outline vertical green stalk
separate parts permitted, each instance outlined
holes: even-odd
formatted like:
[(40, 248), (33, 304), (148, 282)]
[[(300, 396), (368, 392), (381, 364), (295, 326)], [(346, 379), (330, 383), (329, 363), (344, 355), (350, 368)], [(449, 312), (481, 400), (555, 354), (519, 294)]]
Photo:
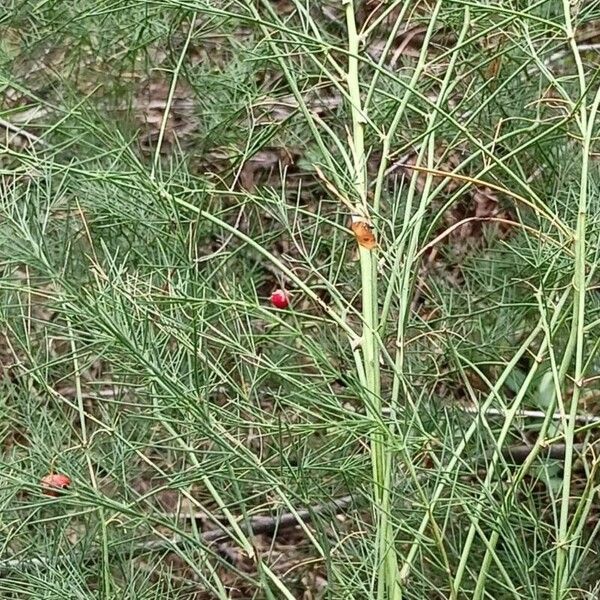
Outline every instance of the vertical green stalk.
[(564, 435), (565, 445), (565, 454), (562, 493), (557, 541), (556, 566), (553, 593), (553, 598), (557, 600), (565, 597), (571, 573), (569, 569), (569, 554), (580, 541), (569, 537), (569, 519), (574, 437), (576, 424), (576, 417), (584, 376), (584, 362), (586, 279), (585, 270), (589, 159), (594, 126), (600, 101), (600, 90), (598, 90), (589, 113), (586, 102), (587, 88), (584, 69), (575, 39), (575, 31), (572, 23), (570, 2), (563, 0), (563, 6), (565, 21), (565, 30), (573, 55), (577, 69), (580, 97), (578, 101), (580, 105), (580, 129), (583, 137), (582, 158), (577, 220), (574, 244), (575, 253), (573, 283), (573, 294), (574, 298), (570, 345), (575, 354), (574, 389), (569, 412), (569, 417)]
[(569, 540), (569, 522), (570, 492), (573, 458), (573, 446), (576, 423), (576, 416), (584, 378), (584, 361), (586, 278), (585, 267), (588, 200), (587, 188), (588, 184), (589, 160), (594, 125), (600, 103), (600, 90), (598, 90), (583, 132), (584, 139), (578, 208), (577, 225), (575, 235), (575, 254), (573, 284), (574, 299), (572, 328), (575, 350), (574, 390), (570, 406), (568, 424), (565, 434), (565, 451), (564, 472), (559, 528), (555, 577), (555, 598), (564, 598), (563, 592), (568, 583), (569, 573), (566, 568), (568, 554), (573, 544), (578, 544), (578, 540)]
[[(496, 441), (496, 447), (487, 469), (487, 473), (478, 502), (477, 506), (481, 506), (493, 480), (499, 463), (501, 449), (509, 430), (539, 368), (546, 352), (550, 355), (550, 360), (554, 364), (552, 356), (552, 338), (562, 320), (563, 309), (570, 297), (570, 290), (565, 290), (559, 299), (550, 322), (540, 305), (540, 317), (545, 335), (534, 362), (520, 387), (510, 409), (506, 413), (504, 425)], [(550, 418), (554, 411), (556, 396), (547, 410), (547, 415), (537, 440), (520, 471), (515, 477), (506, 493), (502, 508), (495, 516), (495, 524), (492, 532), (486, 544), (486, 552), (480, 567), (473, 596), (473, 600), (478, 600), (484, 597), (487, 578), (492, 560), (497, 560), (496, 551), (497, 544), (500, 539), (501, 523), (510, 507), (518, 487), (519, 482), (530, 468), (538, 454), (548, 426)], [(472, 525), (467, 536), (467, 541), (464, 545), (460, 563), (455, 582), (457, 589), (465, 572), (471, 547), (476, 533), (482, 536), (478, 529), (478, 522), (482, 515), (482, 508), (477, 508), (477, 514), (472, 517)], [(560, 373), (555, 373), (556, 381), (562, 380)], [(561, 390), (556, 390), (557, 396)], [(537, 296), (541, 296), (541, 289)]]
[[(376, 430), (371, 435), (371, 454), (373, 474), (377, 545), (377, 599), (401, 598), (393, 526), (390, 520), (391, 454), (386, 447), (387, 431)], [(377, 417), (381, 414), (380, 353), (377, 335), (378, 320), (377, 251), (359, 246), (360, 258), (363, 326), (362, 333), (362, 350), (365, 374), (365, 399), (366, 409), (372, 417)], [(366, 121), (362, 106), (358, 68), (359, 38), (356, 26), (355, 6), (353, 0), (344, 0), (348, 38), (348, 64), (347, 83), (351, 105), (352, 127), (351, 150), (354, 168), (354, 188), (360, 209), (352, 217), (354, 221), (369, 221), (369, 207), (367, 199), (366, 156), (365, 150), (364, 129)]]

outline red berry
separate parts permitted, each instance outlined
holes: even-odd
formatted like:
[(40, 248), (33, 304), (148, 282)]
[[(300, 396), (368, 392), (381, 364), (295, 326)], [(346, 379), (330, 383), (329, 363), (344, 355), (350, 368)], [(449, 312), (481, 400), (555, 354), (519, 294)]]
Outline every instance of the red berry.
[(71, 484), (71, 480), (67, 475), (58, 473), (50, 473), (42, 478), (40, 483), (41, 483), (43, 493), (48, 496), (58, 497), (62, 490), (68, 489)]
[(270, 300), (273, 306), (279, 309), (286, 309), (289, 305), (289, 294), (285, 291), (281, 289), (277, 289), (270, 295)]

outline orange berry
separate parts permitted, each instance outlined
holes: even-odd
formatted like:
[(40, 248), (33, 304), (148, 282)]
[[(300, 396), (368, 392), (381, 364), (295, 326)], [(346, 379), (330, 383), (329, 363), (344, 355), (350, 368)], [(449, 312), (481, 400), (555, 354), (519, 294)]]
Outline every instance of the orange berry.
[(45, 495), (53, 497), (58, 497), (62, 491), (68, 489), (71, 484), (71, 480), (67, 475), (59, 473), (50, 473), (42, 478), (40, 483), (41, 483), (42, 490)]

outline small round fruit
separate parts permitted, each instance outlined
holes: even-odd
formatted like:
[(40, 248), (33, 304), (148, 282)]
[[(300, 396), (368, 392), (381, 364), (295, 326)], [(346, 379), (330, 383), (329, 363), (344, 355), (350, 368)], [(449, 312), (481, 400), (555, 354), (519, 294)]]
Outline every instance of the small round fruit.
[(289, 305), (289, 294), (285, 291), (281, 289), (276, 289), (271, 295), (270, 300), (272, 304), (275, 308), (282, 309), (286, 309)]
[(71, 480), (67, 475), (59, 473), (50, 473), (42, 478), (40, 483), (41, 483), (42, 490), (45, 495), (53, 497), (58, 497), (62, 491), (68, 489), (71, 484)]

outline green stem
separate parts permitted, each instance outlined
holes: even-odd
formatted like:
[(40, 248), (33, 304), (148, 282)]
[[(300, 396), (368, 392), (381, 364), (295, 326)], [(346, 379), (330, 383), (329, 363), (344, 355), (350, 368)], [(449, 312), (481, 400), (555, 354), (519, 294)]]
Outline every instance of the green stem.
[(565, 454), (562, 491), (557, 543), (556, 564), (553, 594), (554, 599), (559, 600), (565, 597), (571, 574), (568, 568), (568, 559), (573, 545), (579, 544), (578, 540), (569, 537), (569, 520), (574, 438), (576, 425), (576, 416), (583, 383), (584, 369), (584, 362), (586, 279), (585, 267), (588, 200), (588, 183), (589, 161), (594, 125), (600, 101), (600, 90), (598, 90), (589, 113), (586, 104), (587, 89), (583, 65), (575, 39), (575, 32), (572, 24), (570, 2), (564, 0), (565, 30), (574, 57), (578, 76), (580, 96), (580, 126), (583, 139), (582, 158), (577, 221), (574, 244), (575, 254), (573, 284), (573, 315), (570, 344), (575, 353), (574, 389), (569, 412), (569, 417), (564, 437), (566, 450)]
[[(519, 473), (515, 478), (506, 494), (500, 513), (496, 518), (495, 527), (487, 544), (486, 552), (480, 568), (473, 596), (474, 600), (482, 598), (485, 592), (485, 586), (491, 562), (495, 557), (495, 550), (500, 537), (500, 524), (505, 515), (509, 510), (519, 483), (533, 463), (538, 454), (554, 409), (554, 400), (547, 409), (547, 415), (537, 440)], [(521, 403), (520, 399), (524, 398), (539, 367), (544, 353), (548, 350), (552, 362), (552, 349), (551, 345), (552, 337), (562, 320), (563, 309), (570, 295), (569, 290), (565, 290), (559, 300), (550, 323), (549, 323), (541, 307), (540, 316), (545, 334), (543, 342), (538, 353), (538, 359), (534, 363), (519, 390), (513, 406), (507, 413), (504, 426), (497, 442), (496, 452), (500, 450), (505, 438), (505, 433), (511, 427)], [(496, 459), (499, 455), (495, 452), (478, 502), (483, 502), (494, 476), (498, 461)], [(466, 566), (466, 561), (478, 522), (481, 515), (480, 511), (473, 520), (473, 524), (468, 536), (469, 543), (465, 545), (461, 564), (464, 562), (461, 574)], [(555, 373), (556, 382), (560, 377), (560, 373)]]
[(573, 544), (579, 544), (576, 539), (568, 540), (569, 523), (570, 491), (573, 460), (573, 447), (576, 424), (576, 416), (584, 378), (584, 362), (586, 279), (585, 266), (588, 199), (587, 187), (588, 183), (589, 159), (594, 125), (600, 103), (600, 90), (598, 90), (591, 109), (584, 134), (584, 139), (577, 223), (575, 238), (575, 258), (573, 284), (574, 299), (573, 314), (573, 332), (575, 360), (574, 389), (569, 412), (568, 424), (565, 433), (565, 443), (566, 449), (564, 467), (564, 472), (558, 540), (554, 598), (562, 598), (569, 579), (569, 573), (566, 568), (568, 555)]
[[(378, 428), (371, 434), (371, 455), (374, 485), (374, 498), (377, 528), (377, 599), (391, 598), (401, 598), (398, 574), (398, 564), (395, 547), (395, 536), (390, 518), (391, 494), (392, 457), (386, 443), (389, 433)], [(380, 351), (377, 334), (378, 320), (377, 251), (359, 247), (362, 293), (362, 350), (365, 375), (365, 403), (370, 415), (377, 419), (381, 417)], [(355, 6), (352, 0), (347, 0), (345, 4), (348, 39), (348, 64), (347, 83), (351, 103), (352, 129), (351, 147), (354, 165), (354, 189), (363, 214), (352, 217), (365, 219), (370, 213), (367, 198), (366, 158), (364, 132), (366, 120), (362, 107), (358, 67), (359, 37), (356, 26)]]

